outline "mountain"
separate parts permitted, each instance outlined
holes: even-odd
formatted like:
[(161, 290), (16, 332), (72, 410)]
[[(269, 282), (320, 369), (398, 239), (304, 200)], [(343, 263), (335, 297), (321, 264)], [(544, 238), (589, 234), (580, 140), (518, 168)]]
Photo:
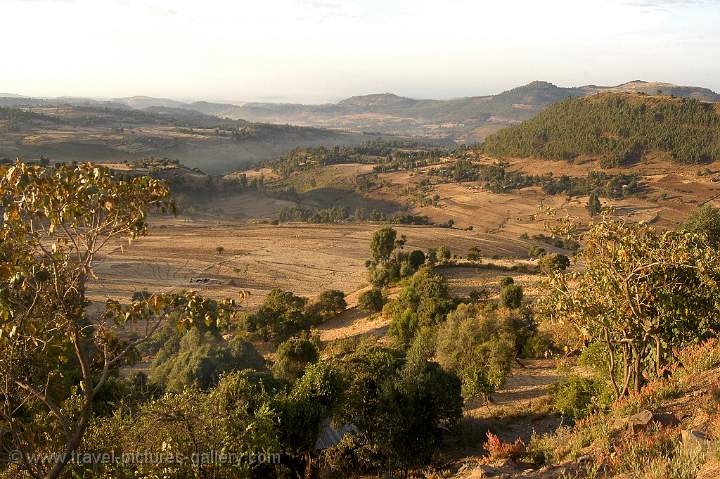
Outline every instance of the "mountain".
[(215, 117), (264, 123), (284, 124), (329, 129), (419, 137), (436, 140), (475, 143), (500, 130), (531, 118), (551, 105), (570, 97), (582, 97), (605, 93), (640, 93), (691, 98), (706, 102), (720, 102), (720, 95), (706, 88), (636, 80), (616, 86), (599, 86), (561, 87), (548, 82), (537, 81), (493, 95), (465, 97), (447, 100), (416, 99), (385, 93), (354, 96), (335, 103), (315, 104), (252, 102), (241, 104), (217, 103), (202, 101), (187, 103), (171, 99), (140, 96), (103, 100), (80, 98), (35, 99), (31, 98), (0, 98), (0, 106), (100, 106), (108, 108), (146, 110), (169, 108), (178, 114), (181, 109)]
[(10, 93), (0, 93), (0, 98), (27, 98), (21, 95)]
[(134, 109), (144, 109), (154, 107), (161, 107), (182, 108), (186, 106), (186, 103), (179, 101), (163, 98), (156, 98), (144, 96), (133, 96), (135, 97), (119, 98), (112, 101), (124, 104)]
[(654, 82), (649, 82), (636, 80), (613, 87), (601, 87), (593, 86), (581, 87), (591, 93), (610, 92), (618, 92), (641, 93), (649, 95), (662, 95), (692, 98), (706, 102), (720, 102), (720, 95), (709, 89), (700, 87), (680, 86), (668, 83)]
[(248, 164), (272, 159), (300, 147), (357, 144), (376, 139), (376, 136), (307, 127), (270, 124), (225, 119), (184, 108), (169, 106), (153, 106), (140, 110), (120, 103), (66, 99), (43, 100), (33, 99), (7, 99), (20, 101), (22, 107), (0, 107), (0, 159), (9, 160), (19, 156), (29, 159), (45, 156), (54, 161), (87, 161), (112, 162), (143, 159), (150, 157), (165, 157), (181, 161), (190, 167), (196, 167), (213, 174), (218, 174), (244, 167)]
[(358, 131), (368, 131), (451, 140), (462, 142), (476, 142), (501, 129), (527, 120), (551, 105), (569, 97), (579, 97), (611, 92), (626, 92), (669, 95), (691, 98), (709, 102), (720, 101), (720, 95), (706, 88), (681, 86), (666, 83), (635, 81), (615, 86), (602, 86), (592, 85), (568, 88), (541, 81), (533, 82), (495, 95), (466, 97), (448, 100), (415, 99), (388, 93), (354, 96), (333, 104), (308, 105), (288, 103), (251, 102), (240, 105), (215, 104), (200, 102), (185, 106), (208, 114), (237, 119), (328, 128), (337, 128)]
[(574, 160), (579, 157), (600, 158), (604, 166), (624, 166), (638, 161), (648, 154), (662, 154), (678, 163), (699, 164), (720, 160), (720, 104), (707, 103), (691, 98), (664, 96), (652, 96), (642, 93), (617, 92), (613, 90), (586, 97), (571, 98), (555, 104), (531, 119), (488, 137), (482, 145), (482, 152), (497, 157), (530, 158)]

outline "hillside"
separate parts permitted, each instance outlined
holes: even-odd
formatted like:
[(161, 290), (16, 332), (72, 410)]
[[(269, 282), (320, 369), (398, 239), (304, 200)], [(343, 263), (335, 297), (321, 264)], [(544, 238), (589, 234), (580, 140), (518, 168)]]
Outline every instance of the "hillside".
[[(113, 161), (136, 160), (151, 156), (170, 157), (181, 161), (191, 167), (197, 167), (214, 174), (236, 169), (250, 163), (268, 160), (298, 147), (360, 143), (367, 140), (369, 136), (313, 128), (255, 123), (239, 120), (229, 120), (174, 106), (155, 106), (142, 110), (111, 104), (94, 103), (85, 105), (27, 99), (2, 99), (4, 104), (15, 105), (10, 107), (0, 107), (0, 159), (13, 159), (18, 156), (30, 159), (44, 157), (59, 161)], [(132, 101), (143, 103), (143, 98)]]
[(536, 81), (495, 95), (466, 97), (448, 100), (414, 99), (388, 93), (354, 96), (334, 104), (310, 105), (279, 103), (247, 103), (240, 106), (202, 102), (191, 104), (187, 108), (230, 118), (242, 118), (247, 120), (321, 127), (329, 127), (360, 131), (372, 131), (408, 135), (415, 135), (471, 143), (476, 142), (501, 129), (529, 119), (549, 106), (568, 97), (578, 97), (611, 92), (627, 92), (670, 95), (692, 98), (702, 101), (720, 101), (720, 95), (702, 87), (680, 86), (665, 83), (634, 81), (615, 86), (602, 86), (560, 87), (548, 82)]
[(656, 97), (625, 93), (605, 93), (590, 97), (569, 99), (559, 103), (520, 125), (499, 132), (487, 138), (481, 149), (486, 153), (500, 157), (510, 157), (573, 160), (582, 157), (601, 159), (604, 166), (619, 166), (633, 163), (652, 153), (661, 153), (678, 163), (695, 164), (707, 163), (720, 159), (720, 107), (692, 99), (660, 96)]
[(13, 107), (25, 106), (38, 107), (50, 107), (65, 106), (147, 110), (153, 111), (172, 110), (177, 115), (183, 110), (229, 119), (312, 127), (408, 136), (418, 136), (439, 140), (469, 143), (481, 141), (488, 135), (531, 118), (551, 105), (566, 98), (589, 96), (599, 93), (643, 93), (649, 95), (670, 95), (708, 102), (720, 102), (720, 95), (706, 88), (636, 80), (615, 86), (600, 86), (560, 87), (548, 82), (537, 81), (493, 95), (465, 97), (447, 100), (416, 99), (385, 93), (354, 96), (335, 103), (309, 105), (293, 103), (250, 102), (242, 104), (218, 103), (200, 101), (188, 103), (170, 99), (141, 96), (103, 100), (87, 98), (67, 98), (47, 99), (20, 97), (16, 95), (0, 94), (0, 106)]

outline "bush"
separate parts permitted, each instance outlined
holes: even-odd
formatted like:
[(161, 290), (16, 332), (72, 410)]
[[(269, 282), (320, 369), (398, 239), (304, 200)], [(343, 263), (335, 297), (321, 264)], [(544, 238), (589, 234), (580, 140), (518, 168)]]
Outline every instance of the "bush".
[(215, 332), (203, 332), (193, 329), (186, 333), (179, 339), (175, 337), (169, 339), (157, 355), (151, 366), (149, 378), (152, 382), (163, 386), (170, 391), (178, 392), (189, 386), (196, 386), (202, 389), (207, 389), (215, 386), (221, 375), (228, 372), (246, 369), (265, 369), (264, 360), (250, 343), (235, 339), (227, 343)]
[(536, 359), (547, 357), (551, 350), (551, 343), (549, 339), (541, 334), (536, 333), (525, 340), (525, 342), (522, 346), (521, 355), (523, 358)]
[(272, 368), (272, 372), (275, 377), (290, 382), (294, 382), (303, 374), (307, 365), (317, 362), (319, 358), (319, 353), (317, 343), (317, 338), (314, 340), (307, 337), (299, 337), (297, 338), (292, 338), (280, 344), (277, 350), (275, 362)]
[(553, 384), (550, 388), (554, 409), (565, 416), (574, 419), (581, 419), (603, 407), (601, 395), (603, 397), (605, 388), (603, 382), (593, 379), (586, 378), (575, 375), (571, 375)]
[(488, 430), (487, 435), (487, 440), (484, 444), (483, 447), (488, 453), (491, 460), (505, 459), (507, 458), (516, 459), (525, 453), (526, 447), (522, 440), (519, 438), (513, 443), (505, 443), (497, 436)]
[(510, 372), (516, 349), (515, 343), (516, 339), (513, 317), (503, 316), (497, 312), (485, 312), (476, 306), (461, 304), (453, 313), (449, 314), (447, 320), (438, 326), (436, 349), (436, 359), (446, 370), (455, 372), (462, 380), (463, 397), (486, 397), (497, 388), (503, 385)]
[(547, 272), (562, 271), (566, 270), (570, 265), (570, 261), (568, 257), (562, 254), (554, 253), (545, 254), (539, 258), (538, 264), (543, 270)]
[(514, 284), (510, 284), (505, 286), (501, 289), (500, 296), (500, 301), (503, 306), (512, 309), (516, 309), (520, 307), (522, 303), (523, 295), (523, 290), (521, 286)]
[(512, 277), (508, 276), (504, 277), (500, 280), (500, 286), (503, 287), (513, 284), (514, 284), (514, 280)]
[(341, 313), (347, 308), (347, 304), (345, 300), (345, 296), (344, 292), (337, 290), (326, 290), (321, 293), (317, 299), (308, 309), (309, 313), (318, 316), (321, 321), (336, 316)]
[(424, 252), (420, 250), (414, 250), (410, 253), (409, 258), (409, 263), (415, 270), (424, 264), (426, 260)]
[(480, 248), (476, 246), (474, 246), (470, 248), (470, 249), (467, 256), (467, 259), (471, 261), (478, 261), (482, 259), (482, 252)]
[(360, 294), (358, 300), (358, 308), (366, 312), (373, 313), (381, 311), (385, 302), (382, 291), (380, 288), (373, 288)]
[(405, 346), (409, 345), (415, 334), (420, 328), (437, 324), (443, 321), (447, 313), (455, 306), (455, 302), (450, 298), (447, 280), (444, 276), (424, 266), (414, 274), (397, 298), (385, 305), (386, 314), (391, 320), (389, 332)]

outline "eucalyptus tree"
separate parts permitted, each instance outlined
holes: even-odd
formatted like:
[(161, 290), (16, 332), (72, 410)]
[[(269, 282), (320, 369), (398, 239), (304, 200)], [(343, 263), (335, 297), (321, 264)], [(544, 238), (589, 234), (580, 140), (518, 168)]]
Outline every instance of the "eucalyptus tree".
[[(107, 168), (90, 164), (73, 164), (54, 166), (33, 166), (20, 161), (0, 169), (0, 205), (3, 215), (0, 233), (0, 422), (4, 437), (19, 454), (19, 466), (33, 477), (58, 478), (80, 444), (93, 414), (93, 406), (102, 387), (117, 370), (136, 356), (136, 348), (145, 341), (166, 321), (176, 321), (180, 326), (227, 321), (237, 308), (233, 301), (214, 302), (193, 292), (136, 295), (128, 305), (110, 300), (97, 311), (91, 312), (87, 294), (88, 281), (96, 277), (94, 266), (103, 255), (123, 249), (125, 244), (147, 233), (147, 214), (153, 207), (165, 212), (172, 207), (167, 186), (161, 181), (147, 177), (118, 178)], [(53, 459), (48, 461), (36, 460), (39, 454)]]

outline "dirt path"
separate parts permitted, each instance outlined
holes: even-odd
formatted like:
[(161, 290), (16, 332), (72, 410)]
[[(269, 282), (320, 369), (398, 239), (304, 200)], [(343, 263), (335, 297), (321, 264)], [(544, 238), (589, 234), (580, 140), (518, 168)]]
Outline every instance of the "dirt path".
[(471, 440), (462, 445), (462, 451), (469, 456), (477, 456), (486, 454), (482, 446), (486, 439), (485, 432), (489, 429), (504, 441), (513, 443), (518, 437), (527, 443), (534, 432), (539, 434), (549, 432), (557, 428), (561, 423), (561, 418), (549, 411), (549, 387), (560, 378), (556, 370), (555, 360), (547, 359), (521, 360), (524, 367), (516, 364), (505, 386), (491, 395), (491, 403), (486, 403), (480, 399), (467, 403), (466, 408), (466, 421), (470, 429), (476, 431), (471, 436)]

